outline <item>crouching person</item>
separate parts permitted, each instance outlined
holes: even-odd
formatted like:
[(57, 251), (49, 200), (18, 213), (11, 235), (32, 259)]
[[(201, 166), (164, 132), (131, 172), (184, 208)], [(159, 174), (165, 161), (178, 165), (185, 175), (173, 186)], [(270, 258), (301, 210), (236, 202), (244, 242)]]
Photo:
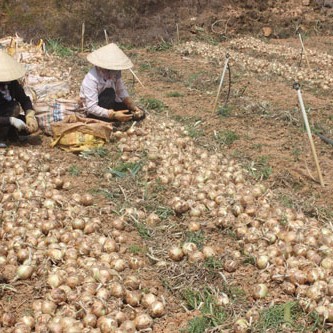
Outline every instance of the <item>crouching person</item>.
[(109, 122), (114, 121), (126, 122), (132, 120), (142, 120), (145, 116), (145, 112), (135, 105), (133, 101), (130, 97), (122, 78), (122, 70), (130, 69), (133, 65), (131, 61), (116, 44), (111, 43), (94, 51), (87, 56), (87, 60), (95, 66), (86, 75), (81, 85), (80, 92), (80, 98), (86, 111), (87, 117), (93, 118)]
[[(30, 98), (26, 95), (22, 86), (17, 80), (25, 75), (25, 69), (23, 65), (17, 62), (3, 50), (0, 50), (0, 147), (4, 148), (8, 145), (5, 143), (9, 140), (14, 140), (19, 137), (18, 133), (25, 135), (33, 133), (38, 130), (38, 125)], [(22, 107), (25, 115), (20, 115)]]

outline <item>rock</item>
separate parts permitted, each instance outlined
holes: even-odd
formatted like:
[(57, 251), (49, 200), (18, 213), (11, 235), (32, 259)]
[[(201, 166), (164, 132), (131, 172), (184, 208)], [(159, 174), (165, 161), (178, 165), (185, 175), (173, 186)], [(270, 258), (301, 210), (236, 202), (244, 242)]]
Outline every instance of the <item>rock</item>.
[(302, 0), (302, 4), (305, 6), (309, 6), (310, 4), (310, 0)]
[(271, 27), (263, 27), (262, 30), (263, 34), (265, 37), (269, 37), (271, 36), (273, 31)]

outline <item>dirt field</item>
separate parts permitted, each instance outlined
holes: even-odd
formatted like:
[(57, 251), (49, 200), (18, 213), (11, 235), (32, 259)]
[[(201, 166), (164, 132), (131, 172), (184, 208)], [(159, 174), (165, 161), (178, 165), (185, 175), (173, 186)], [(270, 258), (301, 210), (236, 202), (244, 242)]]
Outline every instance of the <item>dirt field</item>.
[[(242, 14), (255, 12), (260, 17), (246, 35), (239, 28), (232, 34), (218, 17), (208, 23), (209, 3), (205, 4), (205, 13), (188, 19), (188, 31), (181, 29), (178, 37), (139, 47), (122, 46), (135, 65), (134, 70), (145, 87), (136, 82), (129, 72), (123, 74), (132, 97), (149, 112), (146, 120), (131, 127), (116, 129), (111, 142), (102, 148), (77, 155), (50, 146), (51, 138), (40, 133), (24, 144), (16, 144), (0, 152), (1, 169), (3, 174), (1, 191), (0, 266), (0, 332), (190, 332), (330, 332), (332, 328), (332, 220), (333, 216), (332, 179), (332, 145), (323, 141), (318, 135), (332, 139), (333, 37), (324, 28), (330, 19), (330, 8), (312, 2), (308, 7), (305, 1), (284, 1), (288, 14), (266, 2), (246, 1), (243, 7), (228, 7), (240, 25)], [(58, 56), (66, 47), (49, 45), (50, 56), (34, 61), (59, 72), (59, 77), (70, 77), (70, 98), (77, 98), (80, 84), (89, 66), (83, 55), (76, 52), (68, 56)], [(301, 113), (295, 82), (299, 82), (324, 183), (321, 185)], [(151, 293), (165, 309), (156, 314), (142, 299)], [(227, 53), (230, 59), (215, 112), (214, 105)], [(291, 29), (290, 18), (295, 13), (304, 13), (302, 26)], [(23, 264), (33, 269), (26, 277), (18, 277), (17, 268)], [(170, 251), (175, 245), (182, 255), (174, 259)], [(262, 26), (272, 27), (272, 34), (265, 38)], [(141, 314), (150, 314), (148, 322), (138, 324)], [(269, 21), (269, 13), (280, 13), (279, 19)], [(124, 286), (119, 295), (115, 291), (115, 283)], [(28, 318), (34, 320), (29, 331)], [(183, 246), (192, 242), (191, 250)], [(88, 203), (81, 199), (88, 194)], [(303, 52), (299, 36), (305, 45)], [(286, 30), (289, 38), (282, 38)]]

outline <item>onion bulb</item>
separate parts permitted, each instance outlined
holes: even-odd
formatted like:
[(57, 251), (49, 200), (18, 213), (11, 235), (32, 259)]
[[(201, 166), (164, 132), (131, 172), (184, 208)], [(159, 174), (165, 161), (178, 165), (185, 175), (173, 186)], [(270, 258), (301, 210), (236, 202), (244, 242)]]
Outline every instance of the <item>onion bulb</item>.
[(151, 327), (153, 323), (153, 319), (147, 314), (146, 314), (142, 313), (144, 314), (139, 314), (135, 319), (134, 321), (136, 329), (139, 330), (147, 329)]
[(266, 284), (257, 284), (254, 289), (253, 292), (253, 297), (256, 299), (261, 299), (266, 297), (268, 293), (268, 288)]
[(183, 251), (180, 247), (176, 246), (173, 246), (169, 251), (169, 256), (172, 260), (176, 261), (180, 261), (182, 260), (184, 256), (184, 252)]
[(152, 318), (158, 318), (164, 315), (165, 311), (164, 304), (160, 301), (154, 301), (149, 307), (148, 309), (149, 313), (150, 314)]

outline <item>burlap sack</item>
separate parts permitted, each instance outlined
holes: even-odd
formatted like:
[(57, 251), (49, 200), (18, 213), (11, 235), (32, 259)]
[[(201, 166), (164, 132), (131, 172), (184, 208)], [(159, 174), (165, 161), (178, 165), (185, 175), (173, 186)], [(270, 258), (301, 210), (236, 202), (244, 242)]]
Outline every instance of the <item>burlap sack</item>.
[(112, 124), (105, 122), (99, 120), (81, 117), (76, 114), (68, 116), (61, 122), (55, 122), (51, 124), (53, 135), (53, 142), (51, 143), (51, 147), (58, 146), (65, 151), (78, 152), (89, 150), (103, 146), (107, 142), (109, 142), (112, 131)]
[(51, 124), (55, 122), (63, 121), (66, 116), (75, 114), (79, 114), (80, 116), (84, 116), (84, 112), (78, 102), (74, 100), (62, 99), (56, 99), (49, 102), (38, 102), (34, 104), (35, 115), (40, 129), (44, 132), (44, 134), (52, 136), (53, 135), (52, 130)]

